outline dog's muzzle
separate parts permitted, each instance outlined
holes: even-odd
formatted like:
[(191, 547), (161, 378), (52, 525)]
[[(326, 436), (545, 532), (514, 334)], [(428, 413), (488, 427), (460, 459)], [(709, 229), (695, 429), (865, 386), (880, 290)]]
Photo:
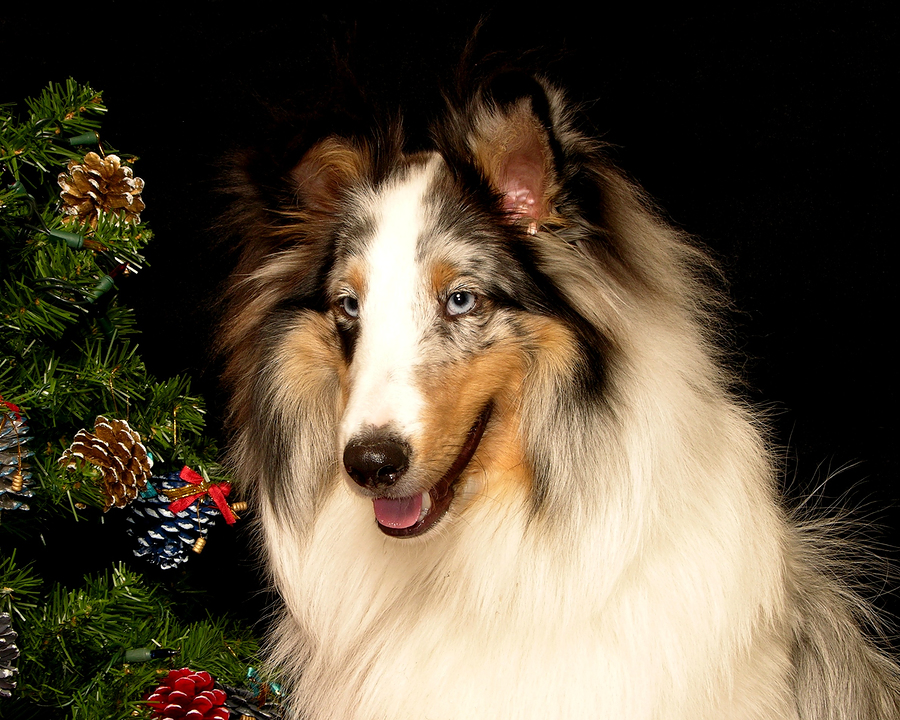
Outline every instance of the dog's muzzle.
[(353, 438), (344, 449), (343, 461), (346, 472), (353, 481), (372, 495), (374, 515), (379, 529), (384, 533), (393, 537), (411, 537), (420, 535), (436, 524), (448, 510), (455, 494), (455, 486), (477, 449), (491, 413), (491, 404), (487, 405), (470, 429), (456, 457), (441, 477), (429, 489), (412, 491), (401, 482), (409, 466), (411, 451), (410, 446), (395, 436), (376, 431)]

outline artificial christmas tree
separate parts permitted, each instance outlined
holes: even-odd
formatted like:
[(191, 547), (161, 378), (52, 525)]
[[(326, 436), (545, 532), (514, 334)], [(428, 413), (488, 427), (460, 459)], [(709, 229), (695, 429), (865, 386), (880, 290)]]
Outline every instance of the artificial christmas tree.
[[(170, 669), (196, 667), (205, 683), (190, 711), (211, 718), (228, 717), (225, 691), (212, 685), (211, 674), (247, 699), (249, 666), (256, 665), (257, 643), (249, 623), (211, 610), (222, 591), (233, 592), (223, 572), (213, 587), (196, 588), (184, 562), (201, 547), (218, 518), (233, 522), (227, 478), (217, 463), (217, 445), (204, 431), (204, 406), (184, 376), (159, 381), (150, 374), (137, 349), (135, 314), (120, 299), (119, 286), (145, 266), (143, 252), (152, 235), (142, 218), (144, 181), (133, 173), (134, 158), (114, 151), (101, 141), (99, 117), (106, 112), (100, 92), (72, 81), (48, 87), (19, 117), (11, 104), (0, 106), (0, 435), (0, 674), (0, 715), (4, 718), (149, 718), (160, 710), (146, 699)], [(260, 693), (256, 707), (267, 705), (273, 696)], [(131, 552), (119, 553), (124, 543), (131, 543)]]

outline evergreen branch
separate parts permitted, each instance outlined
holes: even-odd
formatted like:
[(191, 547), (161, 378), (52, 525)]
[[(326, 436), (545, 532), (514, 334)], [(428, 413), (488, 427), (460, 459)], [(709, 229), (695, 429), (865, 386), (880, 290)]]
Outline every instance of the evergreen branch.
[(5, 167), (15, 180), (24, 182), (32, 187), (37, 186), (21, 174), (20, 165), (33, 167), (46, 174), (51, 167), (64, 164), (71, 159), (80, 159), (81, 153), (73, 149), (70, 138), (99, 130), (100, 122), (94, 116), (104, 114), (106, 110), (100, 93), (69, 78), (64, 85), (50, 83), (37, 98), (25, 100), (30, 113), (26, 119), (16, 124), (11, 115), (5, 118), (0, 141), (0, 168)]
[[(21, 646), (20, 689), (22, 696), (36, 702), (65, 708), (80, 691), (83, 695), (103, 680), (104, 671), (129, 647), (136, 632), (145, 631), (169, 613), (168, 605), (139, 576), (119, 565), (113, 568), (112, 573), (86, 578), (83, 587), (70, 591), (57, 584), (53, 587), (44, 606), (25, 615), (34, 630), (24, 636)], [(33, 682), (40, 675), (54, 678), (53, 684)]]
[(193, 623), (187, 627), (184, 635), (181, 640), (179, 658), (185, 666), (207, 670), (220, 682), (237, 686), (244, 679), (248, 664), (257, 663), (259, 654), (259, 644), (248, 632), (237, 627), (230, 619), (209, 617), (205, 622)]
[[(33, 287), (12, 283), (6, 279), (3, 283), (3, 300), (0, 309), (0, 322), (2, 326), (18, 333), (27, 334), (32, 333), (52, 337), (59, 337), (73, 323), (78, 319), (77, 305), (49, 291), (45, 293), (59, 302), (44, 302)], [(62, 291), (61, 287), (57, 290)]]
[(32, 459), (40, 490), (31, 501), (34, 510), (43, 515), (62, 511), (69, 512), (76, 521), (80, 518), (79, 511), (88, 508), (100, 509), (105, 505), (100, 483), (99, 474), (89, 466), (77, 472), (66, 470), (59, 462), (60, 457), (71, 442), (71, 438), (62, 438), (56, 444), (48, 443), (41, 454), (36, 454)]
[(83, 345), (66, 348), (67, 352), (46, 352), (47, 348), (34, 345), (18, 362), (18, 374), (30, 380), (30, 385), (19, 394), (10, 393), (11, 398), (32, 418), (39, 413), (44, 427), (91, 426), (95, 417), (101, 414), (110, 414), (116, 417), (126, 417), (133, 402), (143, 401), (146, 388), (152, 382), (134, 344), (118, 340), (115, 332), (111, 338), (95, 337), (86, 339)]
[[(148, 388), (149, 392), (143, 407), (142, 427), (146, 433), (145, 440), (154, 448), (154, 454), (160, 462), (165, 463), (173, 456), (181, 459), (182, 463), (194, 466), (199, 465), (197, 455), (190, 449), (202, 441), (205, 419), (205, 409), (200, 398), (191, 395), (189, 378), (176, 376), (166, 381), (154, 384)], [(210, 456), (204, 452), (203, 456)]]
[(8, 557), (0, 558), (0, 612), (15, 614), (21, 618), (23, 608), (35, 608), (41, 581), (34, 573), (30, 566), (20, 567), (16, 564), (16, 552), (14, 548)]
[[(168, 603), (138, 575), (118, 564), (109, 574), (86, 578), (82, 587), (71, 591), (54, 585), (45, 608), (26, 612), (27, 620), (34, 628), (22, 646), (19, 694), (30, 701), (68, 709), (70, 718), (116, 717), (109, 714), (109, 708), (119, 707), (124, 716), (141, 706), (139, 699), (159, 682), (161, 668), (188, 666), (209, 671), (222, 683), (237, 685), (245, 677), (247, 665), (258, 663), (259, 646), (247, 630), (240, 629), (227, 619), (210, 617), (203, 621), (184, 623), (179, 620)], [(178, 653), (172, 660), (141, 663), (123, 663), (125, 649), (144, 646), (173, 648)], [(36, 684), (33, 679), (37, 675), (53, 678), (52, 684)]]

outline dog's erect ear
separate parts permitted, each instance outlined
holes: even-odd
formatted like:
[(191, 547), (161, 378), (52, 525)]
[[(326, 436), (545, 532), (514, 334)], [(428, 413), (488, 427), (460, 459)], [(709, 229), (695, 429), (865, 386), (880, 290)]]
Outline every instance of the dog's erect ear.
[(534, 78), (518, 73), (506, 73), (495, 78), (483, 91), (485, 108), (477, 123), (473, 147), (476, 158), (490, 182), (502, 195), (504, 208), (514, 219), (526, 219), (538, 224), (549, 215), (556, 182), (553, 139), (548, 102), (544, 89)]
[(363, 177), (369, 164), (367, 152), (348, 139), (335, 137), (329, 137), (319, 142), (306, 152), (301, 160), (290, 173), (290, 179), (301, 205), (306, 209), (314, 212), (331, 213), (338, 211), (344, 191)]

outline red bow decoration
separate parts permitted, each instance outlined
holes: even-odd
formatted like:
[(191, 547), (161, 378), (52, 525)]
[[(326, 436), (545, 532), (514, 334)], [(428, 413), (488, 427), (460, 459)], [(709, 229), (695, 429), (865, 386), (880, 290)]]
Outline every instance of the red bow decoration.
[[(232, 486), (228, 483), (213, 483), (204, 479), (201, 475), (187, 466), (184, 467), (178, 476), (196, 488), (187, 486), (176, 491), (179, 497), (171, 502), (167, 508), (174, 513), (181, 512), (191, 505), (194, 501), (208, 494), (213, 500), (228, 524), (234, 524), (236, 519), (225, 498), (230, 492)], [(166, 495), (172, 497), (171, 490)], [(182, 491), (190, 494), (182, 495)]]
[(15, 416), (17, 421), (21, 421), (21, 410), (15, 404), (5, 401), (0, 395), (0, 402), (8, 408)]

